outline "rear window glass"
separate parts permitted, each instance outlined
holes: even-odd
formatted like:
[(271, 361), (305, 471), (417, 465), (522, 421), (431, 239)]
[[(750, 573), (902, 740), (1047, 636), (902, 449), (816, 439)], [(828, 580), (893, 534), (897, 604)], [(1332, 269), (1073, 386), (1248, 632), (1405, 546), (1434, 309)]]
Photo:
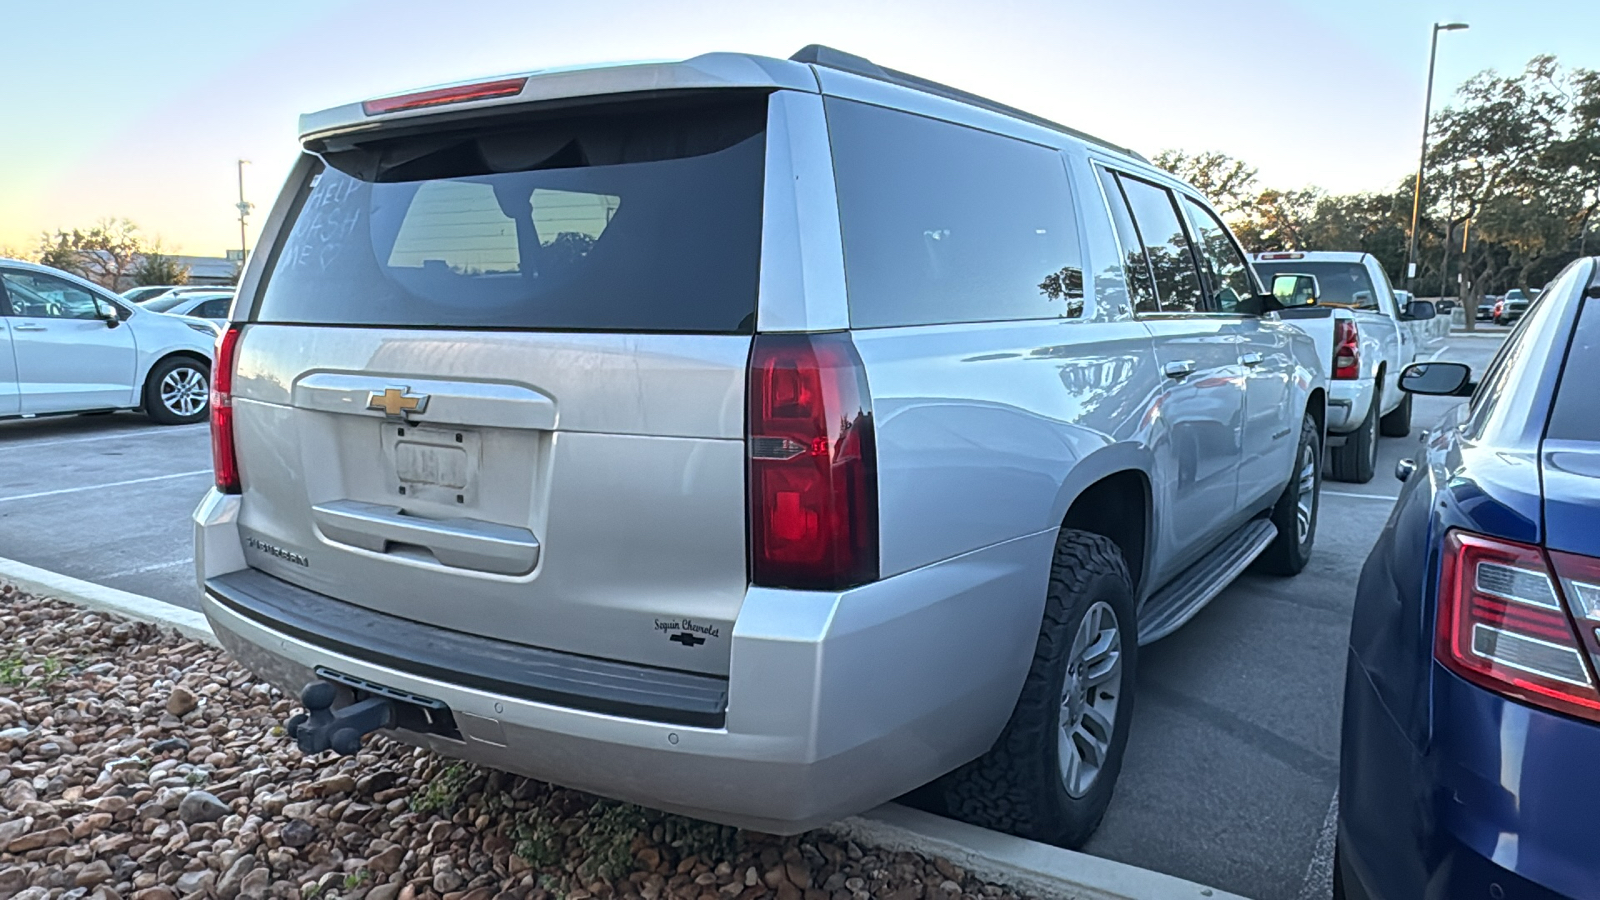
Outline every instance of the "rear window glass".
[(1321, 294), (1318, 305), (1371, 309), (1378, 309), (1376, 289), (1366, 266), (1358, 262), (1308, 262), (1301, 260), (1256, 261), (1255, 267), (1262, 283), (1269, 285), (1278, 274), (1309, 274), (1317, 278)]
[(851, 323), (856, 328), (1082, 316), (1084, 309), (1084, 279), (1073, 202), (1062, 157), (1053, 149), (967, 127), (850, 101), (827, 99), (826, 105), (838, 193)]
[(1583, 301), (1584, 305), (1567, 356), (1547, 432), (1549, 438), (1600, 443), (1600, 380), (1600, 299), (1590, 298)]
[(758, 286), (765, 149), (765, 96), (744, 96), (733, 102), (527, 122), (476, 131), (411, 136), (324, 155), (299, 202), (294, 222), (277, 251), (254, 319), (265, 322), (406, 327), (463, 327), (547, 330), (732, 333), (752, 331)]

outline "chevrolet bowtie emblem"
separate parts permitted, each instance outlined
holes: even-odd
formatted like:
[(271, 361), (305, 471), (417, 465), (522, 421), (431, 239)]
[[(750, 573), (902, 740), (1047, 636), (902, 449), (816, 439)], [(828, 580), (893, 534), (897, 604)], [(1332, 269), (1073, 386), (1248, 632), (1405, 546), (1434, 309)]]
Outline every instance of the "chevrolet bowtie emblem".
[(411, 413), (424, 413), (430, 396), (425, 394), (410, 394), (407, 387), (390, 387), (381, 392), (370, 392), (367, 409), (382, 410), (388, 417), (403, 417)]

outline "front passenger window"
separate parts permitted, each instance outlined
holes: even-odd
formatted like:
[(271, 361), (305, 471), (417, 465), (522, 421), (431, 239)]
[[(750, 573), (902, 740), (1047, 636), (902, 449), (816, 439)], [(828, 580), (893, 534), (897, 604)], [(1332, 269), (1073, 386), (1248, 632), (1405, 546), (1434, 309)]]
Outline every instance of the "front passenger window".
[(66, 319), (98, 319), (102, 317), (99, 306), (94, 295), (86, 289), (70, 282), (50, 275), (28, 271), (11, 270), (0, 273), (10, 299), (13, 315), (19, 317), (59, 318)]
[(1196, 231), (1197, 248), (1203, 270), (1207, 273), (1214, 308), (1225, 313), (1239, 313), (1241, 302), (1256, 294), (1256, 288), (1252, 281), (1248, 267), (1228, 231), (1209, 210), (1186, 195), (1183, 200)]
[(1119, 174), (1118, 179), (1128, 200), (1154, 276), (1162, 313), (1193, 313), (1206, 311), (1199, 278), (1187, 235), (1170, 192), (1156, 185)]

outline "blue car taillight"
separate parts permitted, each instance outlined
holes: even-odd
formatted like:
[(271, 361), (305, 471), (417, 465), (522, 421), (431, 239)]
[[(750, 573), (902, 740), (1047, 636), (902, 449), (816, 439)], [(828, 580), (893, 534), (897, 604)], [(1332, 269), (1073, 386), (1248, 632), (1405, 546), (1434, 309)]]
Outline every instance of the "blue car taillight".
[[(1454, 530), (1446, 536), (1441, 576), (1435, 650), (1436, 657), (1448, 670), (1484, 688), (1536, 706), (1600, 722), (1600, 698), (1590, 657), (1600, 646), (1584, 640), (1564, 601), (1549, 560), (1542, 548)], [(1586, 581), (1568, 579), (1568, 593), (1575, 592), (1574, 584), (1589, 586)], [(1579, 602), (1573, 612), (1587, 613)], [(1575, 559), (1559, 554), (1564, 563)]]

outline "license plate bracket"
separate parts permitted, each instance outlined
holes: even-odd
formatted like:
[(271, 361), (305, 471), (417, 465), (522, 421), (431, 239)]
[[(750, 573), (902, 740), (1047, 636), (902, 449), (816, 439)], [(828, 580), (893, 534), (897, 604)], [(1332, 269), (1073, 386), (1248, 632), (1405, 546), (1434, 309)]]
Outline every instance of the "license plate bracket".
[(384, 422), (382, 429), (382, 439), (388, 484), (386, 489), (401, 497), (456, 506), (476, 504), (481, 458), (481, 435), (475, 430), (456, 427)]

